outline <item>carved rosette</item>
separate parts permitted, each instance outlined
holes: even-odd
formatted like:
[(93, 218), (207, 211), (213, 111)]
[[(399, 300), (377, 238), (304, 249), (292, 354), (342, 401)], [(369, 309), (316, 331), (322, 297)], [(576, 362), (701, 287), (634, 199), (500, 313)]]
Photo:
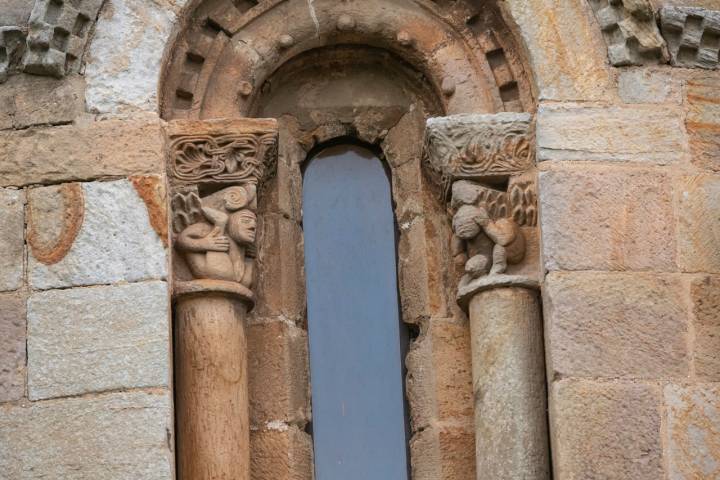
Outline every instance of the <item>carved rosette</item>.
[(210, 291), (235, 295), (251, 304), (254, 267), (258, 190), (261, 184), (275, 173), (277, 161), (277, 147), (278, 131), (276, 121), (261, 119), (240, 119), (236, 120), (183, 121), (171, 122), (168, 131), (168, 174), (172, 191), (173, 267), (175, 295), (195, 295)]
[(515, 281), (519, 285), (534, 284), (532, 265), (527, 265), (527, 251), (537, 251), (527, 245), (534, 240), (537, 221), (537, 206), (535, 182), (535, 141), (532, 115), (525, 113), (500, 113), (489, 115), (460, 115), (428, 119), (426, 129), (423, 162), (429, 179), (440, 188), (444, 200), (448, 200), (454, 234), (453, 247), (456, 263), (464, 266), (464, 273), (459, 286), (458, 298), (462, 306), (475, 294), (490, 285)]

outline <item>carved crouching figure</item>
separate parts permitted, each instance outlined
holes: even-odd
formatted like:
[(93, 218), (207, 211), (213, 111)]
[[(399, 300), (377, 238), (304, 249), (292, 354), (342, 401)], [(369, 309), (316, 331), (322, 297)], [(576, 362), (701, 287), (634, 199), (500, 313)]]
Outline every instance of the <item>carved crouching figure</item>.
[[(256, 232), (256, 214), (251, 208), (255, 199), (255, 186), (240, 187), (228, 187), (202, 200), (199, 209), (202, 216), (180, 231), (176, 240), (176, 245), (179, 251), (183, 252), (188, 266), (193, 276), (198, 279), (214, 279), (238, 282), (247, 287), (251, 286), (253, 279), (253, 268), (254, 244)], [(219, 203), (219, 209), (214, 205)]]
[(515, 264), (521, 262), (525, 254), (525, 239), (517, 223), (509, 218), (491, 219), (487, 209), (482, 206), (474, 205), (462, 205), (453, 217), (453, 230), (458, 239), (464, 243), (467, 260), (465, 264), (465, 272), (472, 278), (477, 278), (488, 273), (488, 268), (490, 274), (501, 274), (506, 271), (508, 263)]

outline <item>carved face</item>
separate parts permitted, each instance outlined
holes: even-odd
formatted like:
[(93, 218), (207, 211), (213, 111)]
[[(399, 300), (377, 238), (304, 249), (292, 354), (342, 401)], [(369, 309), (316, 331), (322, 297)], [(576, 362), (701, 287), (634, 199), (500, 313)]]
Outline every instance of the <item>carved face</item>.
[(255, 213), (248, 209), (244, 209), (231, 215), (231, 217), (227, 227), (228, 235), (235, 241), (240, 244), (250, 244), (254, 243), (256, 236), (256, 229), (257, 219)]
[(480, 225), (486, 221), (488, 216), (484, 210), (475, 206), (467, 205), (462, 205), (453, 218), (453, 230), (458, 237), (464, 240), (471, 240), (480, 234), (481, 229)]

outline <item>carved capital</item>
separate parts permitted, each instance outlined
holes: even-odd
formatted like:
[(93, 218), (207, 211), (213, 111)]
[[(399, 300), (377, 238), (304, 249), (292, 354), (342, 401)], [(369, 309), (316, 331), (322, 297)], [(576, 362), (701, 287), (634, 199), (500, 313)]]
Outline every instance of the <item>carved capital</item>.
[(240, 184), (251, 183), (256, 185), (274, 174), (277, 162), (277, 150), (278, 128), (275, 120), (263, 119), (244, 119), (240, 120), (182, 121), (171, 122), (169, 129), (169, 175), (174, 184), (195, 184), (204, 183), (227, 184)]
[(474, 114), (432, 118), (427, 120), (423, 161), (426, 171), (433, 182), (441, 188), (444, 195), (449, 194), (451, 183), (456, 180), (467, 179), (493, 184), (502, 183), (512, 176), (521, 174), (533, 166), (535, 161), (534, 132), (531, 115), (527, 113), (501, 113), (489, 115)]
[(440, 187), (453, 215), (452, 222), (456, 261), (464, 266), (465, 274), (460, 283), (461, 289), (481, 278), (503, 276), (508, 271), (522, 271), (515, 267), (525, 260), (528, 247), (527, 233), (537, 225), (537, 212), (534, 173), (535, 150), (532, 118), (530, 114), (503, 113), (492, 115), (463, 115), (429, 119), (427, 123), (423, 160), (428, 176)]
[[(168, 128), (168, 170), (172, 191), (172, 213), (175, 294), (210, 292), (235, 292), (239, 289), (248, 292), (253, 282), (258, 186), (275, 172), (277, 161), (278, 124), (273, 120), (243, 119), (239, 120), (173, 121)], [(253, 296), (249, 293), (241, 297), (251, 302)]]

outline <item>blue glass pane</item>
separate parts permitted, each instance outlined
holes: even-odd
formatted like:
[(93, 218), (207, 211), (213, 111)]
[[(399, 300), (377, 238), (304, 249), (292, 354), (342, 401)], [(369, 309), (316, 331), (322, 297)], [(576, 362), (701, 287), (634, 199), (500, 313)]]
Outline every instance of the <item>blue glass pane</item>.
[(407, 455), (400, 326), (397, 291), (395, 229), (389, 180), (379, 159), (367, 150), (352, 145), (327, 148), (310, 161), (304, 176), (303, 222), (305, 249), (316, 480), (407, 480)]

